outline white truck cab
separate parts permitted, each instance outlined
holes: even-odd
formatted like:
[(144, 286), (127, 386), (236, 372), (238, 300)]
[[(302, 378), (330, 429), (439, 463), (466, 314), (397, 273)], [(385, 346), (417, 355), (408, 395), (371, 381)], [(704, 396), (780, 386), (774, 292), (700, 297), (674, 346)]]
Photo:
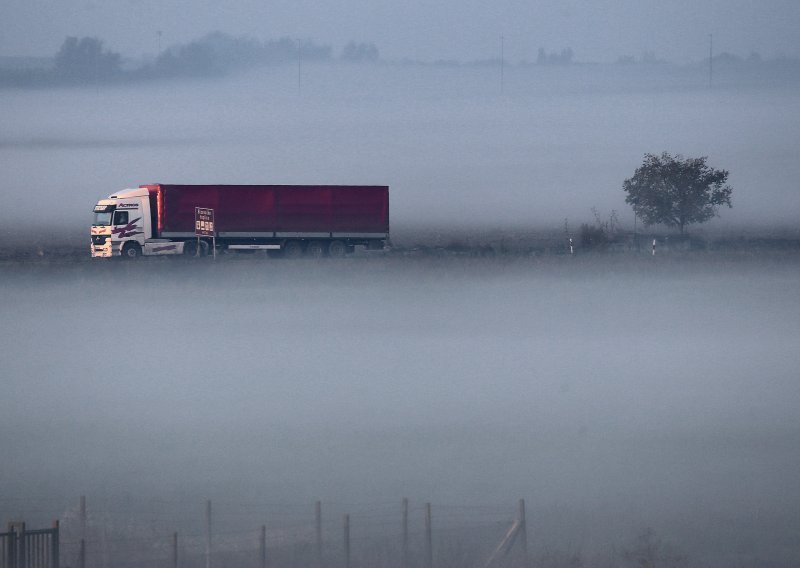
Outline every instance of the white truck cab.
[(94, 208), (94, 218), (91, 229), (91, 257), (108, 257), (119, 256), (132, 259), (144, 255), (175, 255), (184, 253), (184, 242), (153, 238), (153, 218), (151, 212), (150, 192), (145, 188), (123, 190), (99, 201)]

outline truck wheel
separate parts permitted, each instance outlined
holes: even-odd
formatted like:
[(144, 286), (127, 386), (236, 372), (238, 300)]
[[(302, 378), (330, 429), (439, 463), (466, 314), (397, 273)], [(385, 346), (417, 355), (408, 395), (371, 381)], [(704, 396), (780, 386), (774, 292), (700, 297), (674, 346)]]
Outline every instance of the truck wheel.
[(318, 259), (324, 256), (326, 251), (323, 243), (319, 241), (312, 241), (307, 245), (306, 252), (307, 256)]
[(293, 240), (285, 243), (283, 250), (284, 257), (288, 259), (295, 259), (299, 258), (303, 256), (304, 250), (303, 243), (300, 241)]
[(124, 245), (122, 249), (121, 254), (124, 259), (131, 260), (139, 259), (142, 255), (142, 250), (139, 244), (135, 242), (129, 242)]
[(344, 257), (347, 251), (347, 248), (344, 242), (337, 240), (333, 240), (328, 246), (328, 252), (330, 257), (335, 258), (340, 258)]

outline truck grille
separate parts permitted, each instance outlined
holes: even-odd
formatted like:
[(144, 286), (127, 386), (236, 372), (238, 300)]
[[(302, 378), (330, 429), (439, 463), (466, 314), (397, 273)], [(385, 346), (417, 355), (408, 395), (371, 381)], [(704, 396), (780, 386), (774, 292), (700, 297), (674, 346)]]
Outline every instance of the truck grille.
[(108, 238), (108, 235), (94, 235), (90, 238), (92, 238), (92, 244), (100, 246), (105, 244)]

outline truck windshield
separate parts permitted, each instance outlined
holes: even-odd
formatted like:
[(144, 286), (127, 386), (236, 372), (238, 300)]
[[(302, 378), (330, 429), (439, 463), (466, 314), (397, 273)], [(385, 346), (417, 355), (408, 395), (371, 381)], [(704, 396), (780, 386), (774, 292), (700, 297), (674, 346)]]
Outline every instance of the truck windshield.
[(106, 212), (95, 212), (94, 217), (93, 226), (106, 226), (111, 224), (112, 211)]

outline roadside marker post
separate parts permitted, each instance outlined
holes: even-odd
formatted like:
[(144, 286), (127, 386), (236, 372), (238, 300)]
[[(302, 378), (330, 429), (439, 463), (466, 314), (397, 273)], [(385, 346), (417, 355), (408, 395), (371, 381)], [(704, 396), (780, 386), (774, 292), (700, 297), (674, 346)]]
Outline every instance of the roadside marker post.
[(209, 208), (195, 207), (195, 233), (197, 237), (197, 249), (196, 256), (200, 255), (201, 236), (212, 237), (212, 253), (214, 260), (216, 257), (216, 234), (214, 218), (214, 209)]

